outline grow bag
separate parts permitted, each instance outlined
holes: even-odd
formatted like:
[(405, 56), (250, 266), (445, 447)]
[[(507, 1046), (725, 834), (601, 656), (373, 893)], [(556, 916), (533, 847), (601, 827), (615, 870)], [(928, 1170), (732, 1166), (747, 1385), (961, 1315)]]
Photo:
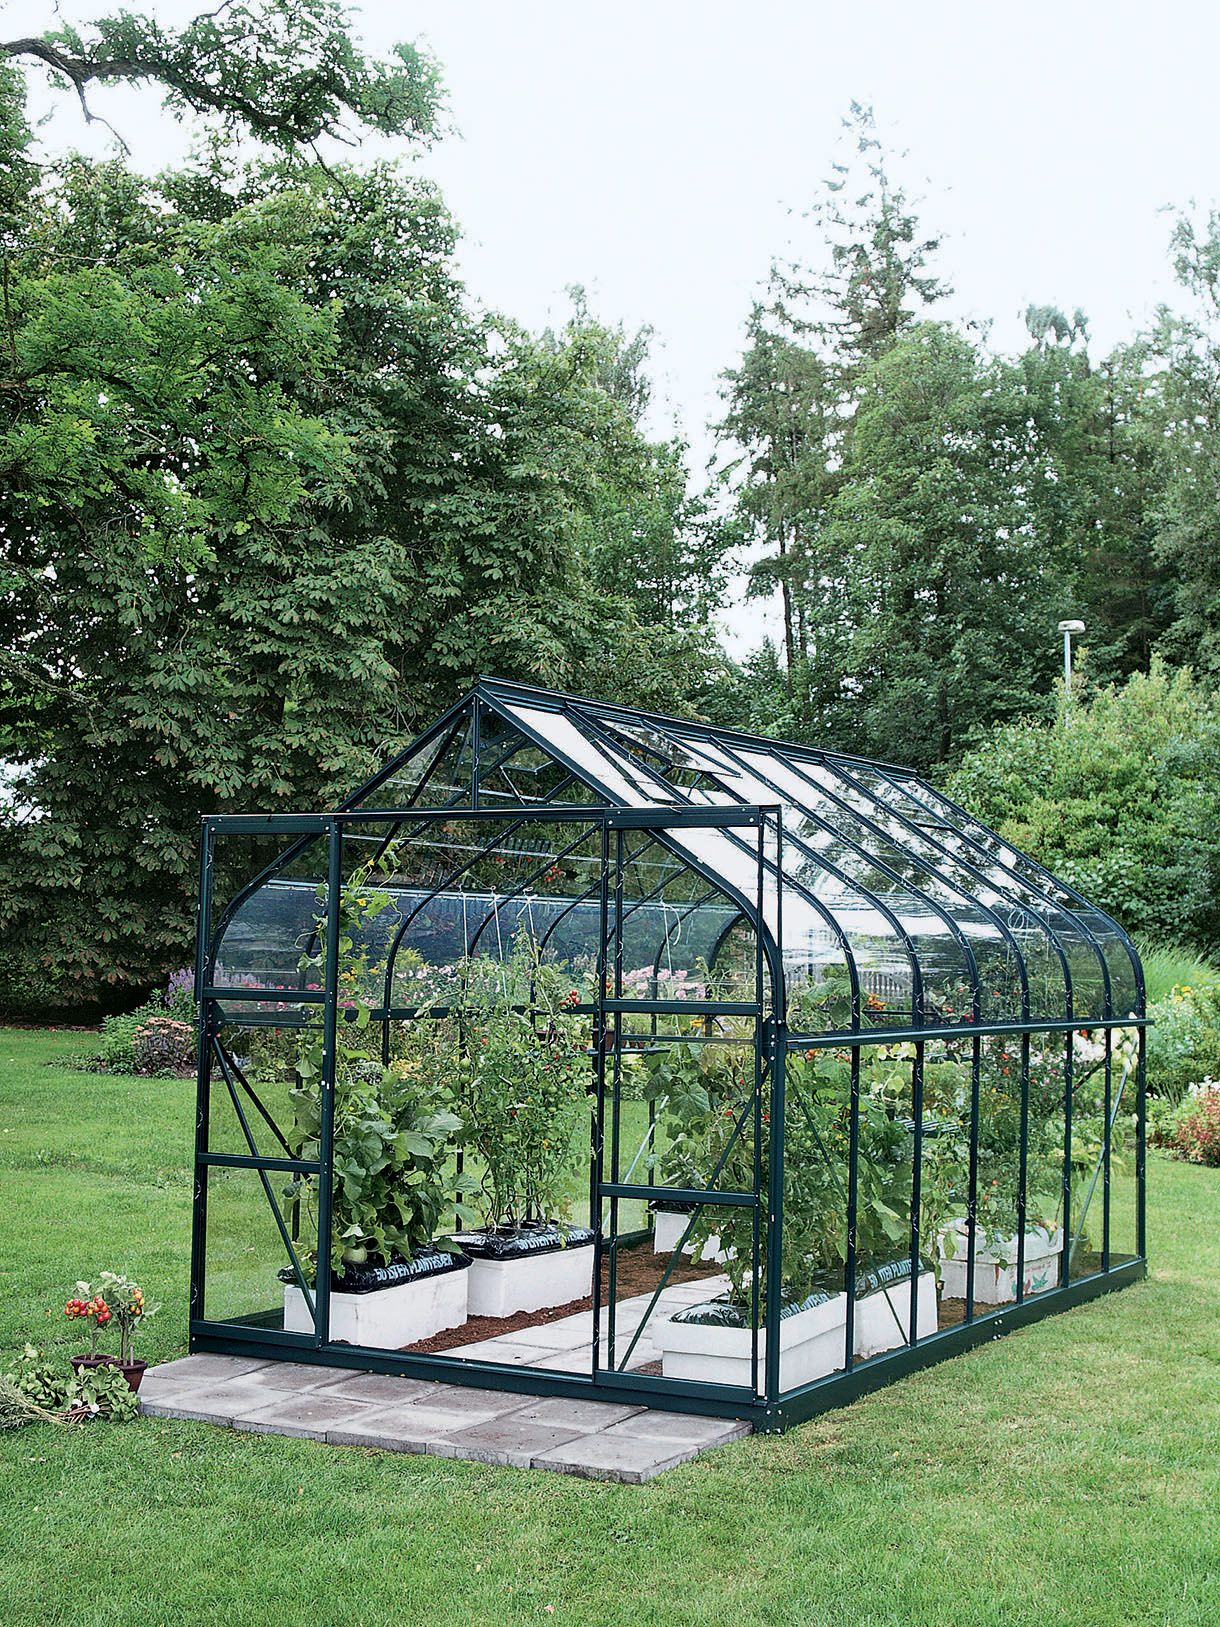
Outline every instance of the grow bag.
[[(332, 1274), (329, 1340), (386, 1349), (399, 1349), (466, 1322), (468, 1315), (468, 1286), (472, 1261), (468, 1255), (436, 1249), (418, 1253), (409, 1261), (398, 1260), (381, 1267), (347, 1265), (342, 1274)], [(287, 1331), (312, 1333), (315, 1327), (307, 1303), (290, 1272), (284, 1290), (284, 1326)]]
[(594, 1231), (587, 1227), (561, 1227), (554, 1222), (509, 1229), (498, 1229), (454, 1234), (454, 1240), (465, 1254), (476, 1260), (508, 1260), (592, 1244)]
[(469, 1281), (468, 1304), (470, 1315), (496, 1318), (563, 1305), (583, 1298), (592, 1293), (592, 1272), (589, 1251), (595, 1233), (588, 1227), (563, 1228), (553, 1222), (514, 1229), (455, 1234), (455, 1240), (473, 1259)]
[[(760, 1327), (757, 1338), (759, 1368), (756, 1373), (753, 1362), (754, 1335), (748, 1309), (722, 1298), (684, 1309), (658, 1324), (652, 1336), (661, 1353), (664, 1377), (756, 1388), (766, 1367), (767, 1333)], [(819, 1288), (799, 1300), (792, 1300), (781, 1306), (779, 1334), (781, 1388), (795, 1388), (844, 1366), (847, 1295), (831, 1288)]]

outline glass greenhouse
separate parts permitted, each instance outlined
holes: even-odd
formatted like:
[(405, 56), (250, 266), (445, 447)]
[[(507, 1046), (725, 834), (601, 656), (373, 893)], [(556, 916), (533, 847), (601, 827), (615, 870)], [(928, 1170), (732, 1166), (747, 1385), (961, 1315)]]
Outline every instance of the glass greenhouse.
[(1144, 1275), (1144, 987), (1138, 954), (1119, 925), (908, 770), (487, 678), (332, 813), (216, 816), (203, 820), (197, 983), (201, 1008), (191, 1328), (193, 1348), (741, 1417), (777, 1429), (934, 1359)]

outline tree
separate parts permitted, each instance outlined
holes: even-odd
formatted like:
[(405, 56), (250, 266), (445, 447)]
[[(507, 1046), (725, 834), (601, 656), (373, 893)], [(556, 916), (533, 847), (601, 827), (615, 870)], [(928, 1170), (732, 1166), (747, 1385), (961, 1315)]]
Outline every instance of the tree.
[(835, 162), (808, 214), (815, 242), (824, 245), (825, 261), (810, 271), (794, 264), (781, 278), (789, 318), (836, 357), (849, 375), (884, 355), (905, 332), (952, 292), (947, 283), (929, 269), (929, 262), (942, 246), (938, 236), (924, 236), (914, 204), (892, 175), (898, 155), (888, 151), (879, 137), (873, 107), (853, 101), (843, 124), (845, 151)]
[(0, 130), (8, 132), (3, 344), (0, 348), (0, 643), (10, 652), (0, 690), (1, 755), (17, 768), (0, 826), (0, 999), (12, 1009), (136, 993), (190, 952), (197, 815), (224, 809), (328, 806), (484, 671), (649, 701), (698, 688), (710, 658), (705, 637), (650, 623), (588, 573), (600, 505), (608, 508), (624, 470), (648, 470), (652, 457), (620, 403), (579, 370), (559, 388), (528, 334), (471, 308), (453, 270), (454, 228), (434, 187), (386, 167), (321, 166), (297, 152), (239, 170), (223, 146), (185, 172), (148, 183), (121, 165), (72, 160), (26, 176), (24, 126), (11, 72)]
[(622, 326), (600, 323), (591, 313), (583, 289), (574, 288), (572, 315), (561, 331), (545, 330), (531, 354), (527, 344), (519, 352), (531, 396), (564, 402), (564, 425), (556, 425), (556, 470), (567, 481), (578, 508), (584, 573), (598, 591), (630, 605), (639, 623), (712, 640), (711, 619), (724, 603), (734, 532), (710, 519), (706, 503), (688, 493), (687, 448), (678, 437), (654, 441), (642, 426), (652, 394), (647, 368), (651, 330), (644, 328), (629, 337)]
[(225, 0), (175, 31), (150, 18), (124, 12), (94, 20), (83, 32), (69, 25), (43, 35), (0, 41), (0, 59), (33, 61), (46, 69), (54, 85), (73, 87), (86, 121), (98, 120), (90, 96), (92, 87), (122, 82), (155, 86), (164, 92), (165, 107), (176, 116), (202, 115), (227, 136), (253, 135), (292, 154), (324, 137), (347, 139), (367, 128), (391, 135), (432, 136), (439, 108), (439, 76), (435, 63), (414, 45), (398, 45), (392, 62), (369, 61), (352, 43), (349, 12), (333, 0), (296, 0), (290, 5), (264, 0)]
[(941, 324), (918, 326), (874, 364), (865, 377), (841, 487), (820, 542), (815, 604), (828, 674), (841, 676), (824, 701), (827, 737), (877, 756), (925, 767), (951, 758), (978, 727), (1035, 708), (1053, 669), (1056, 586), (1031, 493), (1046, 475), (1047, 455), (1030, 425), (1029, 402), (1019, 376), (1002, 364), (984, 360), (966, 340)]
[(835, 162), (808, 214), (822, 257), (812, 268), (793, 262), (773, 266), (765, 298), (751, 309), (742, 364), (725, 374), (725, 415), (717, 430), (727, 457), (721, 478), (733, 491), (733, 514), (742, 534), (756, 548), (749, 591), (760, 596), (779, 591), (784, 627), (786, 710), (800, 734), (837, 726), (834, 700), (841, 676), (827, 659), (822, 585), (824, 536), (851, 448), (861, 383), (867, 372), (949, 289), (928, 267), (940, 240), (925, 236), (904, 188), (893, 180), (894, 156), (883, 149), (871, 108), (853, 102), (844, 124), (846, 153)]
[(1097, 366), (1089, 356), (1086, 320), (1079, 310), (1069, 317), (1051, 305), (1029, 308), (1025, 318), (1033, 343), (1017, 360), (1037, 433), (1049, 459), (1048, 476), (1032, 489), (1042, 533), (1060, 583), (1060, 618), (1080, 614), (1086, 623), (1089, 669), (1099, 683), (1120, 680), (1135, 670), (1147, 671), (1157, 639), (1168, 621), (1166, 575), (1155, 559), (1155, 511), (1159, 501), (1160, 381), (1149, 367), (1148, 347), (1141, 342), (1119, 346)]
[(1162, 308), (1150, 345), (1162, 367), (1163, 421), (1159, 444), (1165, 493), (1157, 513), (1156, 554), (1172, 580), (1172, 619), (1159, 644), (1168, 657), (1193, 664), (1202, 672), (1220, 675), (1220, 449), (1220, 212), (1212, 211), (1202, 227), (1186, 216), (1177, 220), (1172, 241), (1175, 272), (1190, 300), (1190, 310), (1178, 316)]
[(837, 368), (811, 348), (776, 330), (767, 309), (756, 303), (747, 326), (747, 347), (740, 367), (725, 374), (726, 415), (719, 426), (720, 437), (735, 449), (721, 477), (733, 487), (734, 518), (746, 537), (767, 550), (756, 557), (751, 566), (749, 593), (761, 597), (779, 591), (783, 617), (787, 711), (801, 728), (809, 722), (813, 630), (806, 600), (817, 538), (839, 480), (836, 462), (842, 434), (841, 391)]

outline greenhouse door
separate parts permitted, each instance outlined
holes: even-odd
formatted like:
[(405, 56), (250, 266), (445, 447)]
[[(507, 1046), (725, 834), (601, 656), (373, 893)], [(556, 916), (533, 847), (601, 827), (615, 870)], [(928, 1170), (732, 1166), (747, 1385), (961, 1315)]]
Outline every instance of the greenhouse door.
[(329, 1236), (330, 1182), (319, 1177), (329, 1167), (335, 1066), (337, 923), (342, 836), (336, 821), (318, 816), (215, 816), (204, 822), (196, 973), (199, 1013), (198, 1091), (190, 1333), (217, 1337), (255, 1331), (260, 1341), (299, 1350), (323, 1348), (328, 1334), (329, 1273), (313, 1273), (319, 1238)]
[[(604, 834), (602, 960), (593, 1033), (595, 1103), (591, 1211), (597, 1220), (592, 1339), (594, 1382), (609, 1387), (689, 1395), (693, 1385), (724, 1399), (755, 1403), (764, 1390), (765, 1333), (761, 1331), (767, 1231), (768, 1133), (772, 1109), (765, 994), (770, 990), (757, 935), (742, 899), (762, 914), (764, 823), (757, 810), (683, 810), (683, 819), (663, 823), (656, 811), (609, 822)], [(651, 944), (646, 954), (632, 922), (657, 873), (671, 877), (663, 888), (668, 924), (660, 949)], [(726, 851), (741, 865), (731, 895), (703, 869), (675, 864), (675, 851), (700, 859), (701, 841), (710, 836), (722, 874)]]

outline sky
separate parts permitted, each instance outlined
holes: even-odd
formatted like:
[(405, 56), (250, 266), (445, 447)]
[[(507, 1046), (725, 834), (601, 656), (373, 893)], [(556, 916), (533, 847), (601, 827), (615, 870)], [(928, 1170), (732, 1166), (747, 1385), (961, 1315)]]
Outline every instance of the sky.
[[(1174, 292), (1167, 256), (1168, 208), (1220, 202), (1220, 145), (1216, 130), (1216, 68), (1220, 58), (1220, 6), (1177, 0), (1025, 0), (1024, 4), (876, 1), (865, 9), (815, 0), (612, 0), (432, 0), (396, 5), (369, 0), (356, 10), (356, 31), (370, 50), (407, 37), (427, 45), (442, 63), (454, 132), (417, 163), (439, 182), (463, 230), (460, 266), (473, 296), (534, 328), (564, 318), (568, 285), (583, 283), (600, 318), (655, 329), (653, 430), (687, 436), (697, 473), (712, 452), (719, 377), (740, 355), (744, 319), (774, 255), (817, 252), (801, 213), (815, 195), (851, 100), (873, 103), (882, 135), (908, 156), (926, 228), (945, 237), (938, 268), (956, 286), (949, 317), (991, 321), (991, 341), (1001, 349), (1023, 342), (1022, 311), (1030, 302), (1085, 309), (1097, 351), (1128, 335)], [(96, 107), (120, 127), (136, 163), (153, 170), (186, 151), (190, 139), (149, 96), (122, 89), (98, 94)], [(5, 38), (54, 27), (56, 14), (78, 21), (106, 5), (0, 3)], [(64, 99), (44, 134), (49, 144), (102, 152), (107, 139)], [(726, 632), (736, 654), (774, 627), (774, 616), (755, 605), (737, 610)], [(169, 24), (186, 19), (202, 5), (131, 1)]]

